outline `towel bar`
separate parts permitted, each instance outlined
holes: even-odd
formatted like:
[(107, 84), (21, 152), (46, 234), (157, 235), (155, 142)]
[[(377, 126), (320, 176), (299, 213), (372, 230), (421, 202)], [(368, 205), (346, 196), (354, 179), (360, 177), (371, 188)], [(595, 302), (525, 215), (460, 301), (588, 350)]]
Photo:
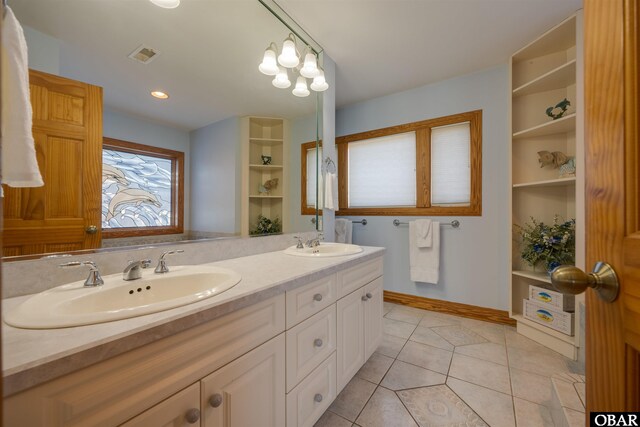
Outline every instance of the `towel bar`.
[[(460, 223), (458, 220), (454, 220), (449, 223), (440, 223), (441, 227), (442, 226), (448, 225), (453, 227), (454, 228), (458, 228), (460, 227)], [(395, 219), (394, 218), (393, 223), (394, 226), (405, 225), (410, 224), (407, 222), (402, 222), (397, 219)]]
[(366, 219), (363, 219), (359, 221), (353, 221), (353, 220), (350, 222), (354, 223), (363, 224), (361, 225), (366, 226), (368, 222), (367, 221)]

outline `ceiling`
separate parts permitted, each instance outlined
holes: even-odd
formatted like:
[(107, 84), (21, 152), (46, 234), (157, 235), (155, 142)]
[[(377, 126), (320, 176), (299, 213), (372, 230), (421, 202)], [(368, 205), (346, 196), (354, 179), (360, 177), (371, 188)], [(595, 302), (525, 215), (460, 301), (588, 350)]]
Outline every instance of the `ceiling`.
[[(228, 117), (248, 115), (295, 117), (315, 112), (315, 98), (295, 98), (289, 90), (276, 89), (270, 83), (270, 78), (259, 73), (257, 67), (269, 42), (274, 41), (280, 46), (289, 31), (255, 0), (183, 0), (179, 8), (170, 10), (158, 8), (146, 0), (8, 0), (21, 23), (58, 40), (60, 45), (60, 74), (103, 87), (105, 106), (190, 131)], [(276, 0), (325, 50), (337, 64), (336, 101), (338, 107), (507, 63), (513, 52), (581, 7), (580, 0)], [(145, 65), (134, 62), (126, 56), (142, 42), (162, 52), (152, 63)], [(158, 101), (148, 95), (154, 89), (166, 90), (171, 96), (168, 101)]]
[(405, 90), (506, 63), (511, 54), (582, 7), (582, 0), (313, 0), (276, 0), (325, 50), (336, 63), (336, 103), (338, 107)]

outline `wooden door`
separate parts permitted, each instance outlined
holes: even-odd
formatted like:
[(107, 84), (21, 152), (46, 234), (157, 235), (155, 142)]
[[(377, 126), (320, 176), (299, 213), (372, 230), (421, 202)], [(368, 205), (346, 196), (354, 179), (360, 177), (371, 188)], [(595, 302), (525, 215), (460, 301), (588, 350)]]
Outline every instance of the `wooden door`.
[(638, 0), (585, 0), (585, 77), (586, 221), (586, 244), (587, 266), (591, 266), (597, 261), (609, 262), (617, 273), (621, 284), (621, 291), (616, 301), (609, 303), (601, 301), (591, 289), (586, 292), (586, 345), (587, 411), (639, 411), (640, 407), (640, 215), (639, 177), (640, 149), (638, 138), (639, 107), (638, 26), (640, 22)]
[(364, 289), (367, 299), (364, 303), (364, 358), (366, 362), (381, 344), (383, 333), (383, 281), (382, 276), (367, 285)]
[(151, 426), (158, 427), (196, 427), (201, 425), (200, 420), (200, 383), (198, 382), (188, 387), (149, 409), (125, 423), (120, 427), (147, 427)]
[[(30, 87), (33, 112), (33, 132), (38, 162), (45, 186), (37, 188), (13, 188), (3, 185), (4, 195), (3, 256), (10, 256), (78, 250), (99, 247), (101, 240), (100, 231), (101, 219), (102, 121), (102, 88), (33, 70), (30, 73)], [(91, 226), (96, 226), (96, 232), (90, 235), (86, 230)]]
[(285, 334), (280, 335), (225, 366), (202, 380), (201, 406), (203, 414), (202, 427), (221, 427), (225, 426), (242, 427), (280, 427), (285, 425)]
[(364, 355), (364, 340), (363, 336), (364, 330), (364, 304), (362, 299), (364, 295), (364, 291), (362, 287), (359, 291), (355, 291), (341, 299), (337, 303), (337, 384), (339, 393), (357, 372), (363, 364), (365, 360)]

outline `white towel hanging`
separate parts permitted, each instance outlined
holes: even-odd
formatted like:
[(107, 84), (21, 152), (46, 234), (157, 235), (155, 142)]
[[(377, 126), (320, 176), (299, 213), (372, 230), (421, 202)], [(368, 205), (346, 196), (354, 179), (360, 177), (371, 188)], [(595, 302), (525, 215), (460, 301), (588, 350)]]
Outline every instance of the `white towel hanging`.
[(335, 211), (339, 209), (338, 205), (338, 182), (336, 173), (327, 172), (325, 176), (325, 190), (324, 205), (324, 209), (334, 210)]
[(3, 183), (13, 187), (38, 187), (44, 185), (37, 162), (32, 131), (32, 110), (30, 102), (28, 61), (27, 56), (27, 46), (22, 27), (9, 7), (5, 7), (3, 24), (2, 45), (2, 179)]
[(432, 221), (431, 225), (432, 233), (432, 242), (431, 247), (419, 247), (417, 241), (417, 231), (416, 220), (409, 223), (410, 267), (410, 276), (412, 281), (437, 284), (439, 279), (440, 232), (440, 224), (436, 221)]

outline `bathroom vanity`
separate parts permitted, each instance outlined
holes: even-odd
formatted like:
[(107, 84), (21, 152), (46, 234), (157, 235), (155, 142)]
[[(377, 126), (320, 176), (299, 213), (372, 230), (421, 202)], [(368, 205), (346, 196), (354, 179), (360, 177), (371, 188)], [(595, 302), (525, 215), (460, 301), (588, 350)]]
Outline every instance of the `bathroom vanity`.
[[(63, 329), (35, 330), (16, 329), (4, 325), (5, 426), (118, 426), (190, 426), (275, 427), (312, 426), (379, 345), (382, 337), (382, 311), (383, 291), (382, 248), (365, 248), (357, 255), (311, 259), (291, 256), (279, 251), (216, 262), (209, 265), (232, 269), (243, 277), (239, 284), (221, 294), (200, 302), (154, 314), (94, 325)], [(11, 308), (26, 298), (20, 297), (4, 301), (4, 309)]]

